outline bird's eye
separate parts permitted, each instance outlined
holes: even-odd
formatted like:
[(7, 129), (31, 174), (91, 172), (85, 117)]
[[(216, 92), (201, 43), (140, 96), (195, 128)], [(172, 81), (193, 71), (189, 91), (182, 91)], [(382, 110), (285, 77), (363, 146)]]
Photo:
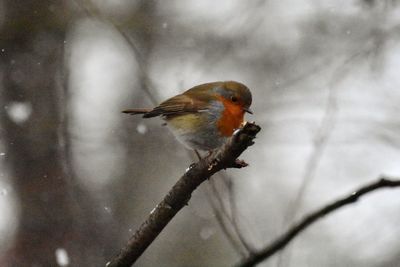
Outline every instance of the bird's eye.
[(237, 102), (238, 100), (239, 99), (235, 96), (231, 96), (231, 101), (233, 102)]

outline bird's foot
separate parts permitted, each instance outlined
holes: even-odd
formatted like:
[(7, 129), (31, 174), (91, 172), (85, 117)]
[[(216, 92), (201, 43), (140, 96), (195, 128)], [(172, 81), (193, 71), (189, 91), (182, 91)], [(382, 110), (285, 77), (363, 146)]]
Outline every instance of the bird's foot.
[(212, 161), (211, 162), (208, 167), (209, 172), (210, 171), (220, 162), (218, 158), (216, 158)]

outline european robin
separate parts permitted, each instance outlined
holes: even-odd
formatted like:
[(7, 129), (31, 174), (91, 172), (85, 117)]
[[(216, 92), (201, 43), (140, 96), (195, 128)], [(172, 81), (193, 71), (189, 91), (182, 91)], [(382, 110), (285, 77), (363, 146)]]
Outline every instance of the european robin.
[(138, 114), (143, 114), (143, 118), (150, 118), (160, 116), (178, 140), (187, 147), (196, 150), (207, 151), (211, 151), (223, 145), (236, 129), (240, 127), (243, 122), (245, 112), (252, 113), (250, 107), (252, 100), (252, 96), (250, 91), (244, 84), (233, 81), (226, 81), (224, 82), (215, 82), (202, 84), (194, 87), (180, 94), (168, 99), (152, 109), (132, 109), (124, 110), (123, 113), (135, 115)]

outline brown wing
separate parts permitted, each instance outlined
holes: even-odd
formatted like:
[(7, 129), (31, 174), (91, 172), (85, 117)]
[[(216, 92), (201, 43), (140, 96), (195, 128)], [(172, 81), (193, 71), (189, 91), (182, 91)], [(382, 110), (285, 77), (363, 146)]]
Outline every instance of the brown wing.
[(171, 116), (190, 113), (194, 113), (199, 112), (203, 110), (207, 110), (207, 102), (200, 100), (195, 99), (192, 97), (182, 94), (180, 94), (165, 101), (143, 116), (144, 118), (148, 118), (158, 116)]

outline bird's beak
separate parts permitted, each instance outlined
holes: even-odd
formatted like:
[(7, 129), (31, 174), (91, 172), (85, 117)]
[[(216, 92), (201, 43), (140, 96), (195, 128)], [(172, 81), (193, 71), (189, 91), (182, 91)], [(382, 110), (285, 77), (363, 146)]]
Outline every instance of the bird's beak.
[(244, 111), (250, 114), (253, 114), (253, 111), (249, 108), (244, 108)]

